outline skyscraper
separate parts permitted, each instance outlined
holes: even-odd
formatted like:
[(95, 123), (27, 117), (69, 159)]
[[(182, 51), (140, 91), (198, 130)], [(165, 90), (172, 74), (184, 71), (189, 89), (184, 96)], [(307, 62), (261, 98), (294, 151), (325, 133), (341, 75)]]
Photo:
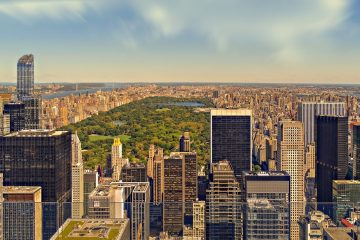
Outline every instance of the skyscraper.
[(182, 232), (184, 220), (184, 211), (185, 213), (184, 204), (184, 181), (183, 174), (185, 170), (183, 162), (183, 157), (179, 155), (173, 155), (164, 159), (163, 192), (163, 230), (171, 235), (175, 236), (179, 236)]
[(346, 116), (346, 110), (345, 103), (341, 102), (301, 102), (298, 106), (298, 113), (297, 120), (302, 122), (304, 125), (304, 140), (305, 148), (309, 144), (314, 143), (316, 139), (315, 136), (315, 125), (316, 117), (321, 115), (342, 116)]
[(64, 213), (68, 210), (64, 208), (63, 203), (70, 201), (71, 197), (71, 134), (65, 131), (43, 130), (23, 130), (23, 131), (12, 133), (5, 136), (0, 136), (0, 170), (4, 175), (4, 186), (40, 186), (42, 189), (43, 215), (43, 239), (49, 239), (68, 216)]
[(0, 240), (3, 240), (3, 201), (4, 203), (3, 194), (3, 173), (0, 173)]
[(240, 180), (242, 171), (250, 171), (252, 167), (252, 114), (251, 110), (244, 109), (232, 110), (220, 109), (222, 110), (211, 110), (211, 163), (213, 164), (225, 159), (229, 161), (234, 171), (235, 176)]
[(84, 213), (84, 173), (82, 156), (81, 147), (81, 143), (78, 137), (77, 133), (71, 135), (72, 141), (72, 204), (71, 208), (72, 212), (72, 218), (79, 219), (83, 217)]
[(28, 96), (32, 96), (34, 91), (34, 58), (32, 54), (28, 54), (30, 55), (25, 55), (21, 57), (18, 61), (17, 66), (17, 96), (20, 101), (23, 97)]
[(160, 148), (159, 147), (155, 153), (153, 161), (153, 198), (154, 204), (158, 205), (162, 202), (162, 198), (164, 187), (164, 162), (163, 149)]
[(10, 117), (10, 132), (14, 132), (19, 131), (25, 129), (25, 117), (26, 119), (25, 110), (25, 104), (20, 102), (12, 102), (4, 104), (4, 114), (8, 114)]
[(290, 207), (289, 203), (290, 199), (290, 177), (286, 172), (276, 171), (269, 172), (244, 172), (244, 187), (246, 204), (244, 214), (244, 240), (261, 239), (289, 239), (290, 235)]
[(41, 187), (13, 186), (6, 186), (3, 191), (4, 197), (4, 240), (16, 239), (20, 239), (35, 240), (42, 239), (42, 214), (41, 191)]
[(205, 239), (205, 201), (194, 201), (193, 204), (193, 226), (192, 224), (193, 232), (193, 237), (198, 239), (203, 240)]
[(299, 240), (299, 227), (297, 223), (300, 216), (304, 214), (304, 175), (304, 140), (303, 123), (296, 121), (281, 121), (278, 126), (278, 140), (277, 164), (277, 169), (286, 172), (290, 175), (290, 202), (291, 206), (290, 210), (291, 222), (291, 230), (290, 232), (291, 240)]
[(353, 158), (353, 175), (354, 179), (360, 180), (360, 123), (356, 123), (353, 125), (352, 132), (353, 136), (352, 140)]
[(221, 239), (227, 240), (238, 239), (242, 239), (242, 221), (240, 201), (240, 186), (236, 178), (233, 170), (229, 161), (224, 160), (213, 164), (212, 167), (212, 173), (210, 176), (210, 181), (206, 196), (206, 239), (210, 240)]
[(191, 147), (190, 146), (190, 133), (188, 132), (184, 132), (182, 136), (180, 138), (179, 144), (180, 148), (180, 152), (190, 152)]
[(99, 180), (99, 175), (97, 171), (87, 170), (85, 170), (84, 175), (84, 215), (87, 216), (88, 212), (88, 201), (90, 193), (98, 186)]
[(114, 141), (112, 147), (111, 157), (112, 173), (112, 178), (116, 181), (120, 180), (121, 178), (121, 173), (123, 166), (127, 164), (128, 163), (128, 159), (123, 158), (122, 151), (122, 144), (120, 140), (120, 138), (114, 138)]
[(39, 96), (26, 96), (22, 97), (22, 103), (24, 103), (25, 113), (25, 129), (40, 129), (42, 128), (41, 124), (42, 112), (42, 98)]
[[(316, 170), (317, 196), (317, 201), (321, 203), (327, 203), (332, 202), (332, 180), (344, 180), (347, 174), (348, 162), (348, 117), (322, 116), (318, 116), (316, 123), (316, 149), (317, 163)], [(333, 215), (327, 205), (325, 208), (319, 209), (330, 216)]]

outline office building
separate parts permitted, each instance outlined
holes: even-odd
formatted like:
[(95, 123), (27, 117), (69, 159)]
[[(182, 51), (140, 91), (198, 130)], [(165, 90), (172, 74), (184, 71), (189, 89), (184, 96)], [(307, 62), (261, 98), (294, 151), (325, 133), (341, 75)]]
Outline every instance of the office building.
[(203, 240), (205, 239), (205, 201), (194, 201), (193, 204), (193, 222), (192, 227), (193, 235), (192, 233), (193, 238)]
[(130, 240), (130, 220), (126, 218), (124, 219), (103, 219), (100, 221), (97, 219), (68, 219), (61, 227), (58, 232), (53, 235), (50, 240), (72, 239), (83, 240), (89, 240), (87, 239), (96, 240), (105, 240), (109, 239), (114, 240)]
[(131, 239), (139, 239), (143, 240), (148, 239), (150, 232), (149, 212), (150, 198), (150, 188), (148, 182), (133, 182), (129, 183), (121, 182), (114, 182), (110, 184), (100, 185), (90, 194), (89, 201), (89, 217), (95, 219), (102, 219), (106, 218), (115, 219), (130, 218)]
[[(328, 203), (333, 201), (332, 193), (332, 180), (344, 180), (347, 174), (348, 162), (348, 117), (318, 116), (316, 124), (316, 149), (317, 163), (316, 170), (317, 196), (317, 202), (322, 203)], [(318, 205), (318, 209), (330, 216), (334, 216), (330, 210), (329, 205), (324, 204), (324, 206)]]
[(321, 115), (336, 116), (342, 116), (342, 117), (346, 116), (346, 108), (344, 102), (301, 102), (298, 106), (298, 113), (297, 120), (302, 122), (304, 125), (304, 142), (305, 146), (312, 143), (315, 143), (316, 139), (315, 134), (316, 129), (315, 128), (316, 121), (316, 117)]
[(242, 239), (242, 221), (240, 199), (240, 186), (236, 178), (233, 170), (229, 161), (224, 160), (212, 164), (212, 172), (210, 176), (210, 181), (206, 196), (206, 239), (210, 240), (215, 239), (222, 239), (227, 240), (238, 239)]
[(72, 204), (71, 208), (72, 212), (72, 218), (76, 218), (78, 219), (83, 217), (84, 213), (84, 173), (82, 156), (81, 147), (81, 143), (78, 137), (77, 133), (71, 135), (72, 143)]
[(190, 152), (191, 147), (190, 138), (190, 133), (188, 132), (184, 132), (182, 136), (180, 137), (179, 146), (180, 152)]
[(122, 144), (120, 140), (120, 138), (114, 138), (114, 141), (112, 147), (111, 157), (112, 173), (112, 178), (116, 181), (121, 180), (121, 172), (124, 165), (128, 164), (128, 159), (123, 158), (122, 151)]
[(348, 214), (349, 210), (353, 208), (360, 202), (360, 181), (356, 180), (333, 180), (332, 186), (333, 202), (335, 210), (334, 211), (334, 215), (333, 217), (334, 221), (340, 221), (344, 218), (349, 217)]
[(42, 215), (41, 192), (41, 187), (13, 186), (7, 186), (3, 188), (3, 195), (4, 199), (3, 208), (3, 236), (5, 240), (25, 239), (30, 240), (35, 240), (42, 239)]
[(147, 177), (147, 173), (145, 165), (142, 163), (128, 163), (130, 164), (126, 164), (122, 169), (121, 180), (124, 182), (146, 182), (148, 181)]
[(159, 147), (155, 153), (153, 160), (153, 201), (156, 206), (162, 202), (162, 198), (164, 187), (164, 160), (163, 149), (160, 148)]
[(323, 240), (324, 234), (324, 230), (330, 227), (334, 227), (336, 226), (333, 222), (329, 216), (320, 211), (311, 211), (305, 216), (301, 217), (299, 221), (300, 229), (300, 240)]
[(14, 132), (19, 131), (25, 129), (25, 116), (26, 118), (25, 111), (25, 104), (20, 102), (11, 102), (4, 104), (4, 114), (6, 114), (10, 116), (10, 132)]
[(252, 114), (251, 110), (244, 109), (232, 110), (221, 109), (217, 110), (211, 110), (211, 163), (213, 164), (226, 159), (231, 165), (234, 171), (235, 176), (240, 180), (242, 171), (250, 171), (252, 167)]
[(303, 123), (296, 121), (281, 121), (278, 126), (278, 134), (277, 161), (276, 165), (278, 170), (287, 172), (290, 176), (290, 205), (291, 203), (290, 211), (291, 223), (290, 240), (299, 240), (299, 227), (297, 223), (300, 216), (304, 214), (305, 207), (304, 202), (304, 140)]
[(290, 199), (290, 177), (288, 173), (279, 171), (273, 171), (269, 172), (244, 172), (244, 184), (243, 189), (245, 193), (244, 229), (244, 240), (263, 239), (289, 239), (290, 235), (290, 207), (289, 203)]
[(30, 55), (25, 55), (21, 57), (18, 61), (17, 66), (17, 96), (20, 101), (23, 97), (28, 96), (32, 96), (34, 92), (34, 58), (32, 54), (28, 54)]
[(173, 152), (170, 154), (170, 158), (174, 157), (178, 157), (182, 158), (183, 164), (184, 169), (182, 177), (183, 177), (183, 190), (185, 205), (185, 214), (188, 218), (192, 216), (192, 209), (193, 203), (198, 197), (198, 178), (197, 173), (198, 171), (197, 156), (196, 152)]
[(22, 103), (24, 103), (25, 113), (25, 129), (40, 129), (42, 128), (41, 124), (42, 112), (42, 98), (39, 96), (34, 96), (28, 97), (30, 96), (24, 96), (22, 99)]
[(151, 179), (153, 179), (154, 158), (155, 154), (155, 146), (154, 144), (150, 144), (149, 147), (147, 162), (147, 176)]
[(0, 170), (4, 175), (4, 186), (40, 186), (42, 190), (43, 214), (43, 239), (49, 239), (68, 216), (66, 211), (70, 209), (63, 206), (63, 202), (70, 202), (71, 196), (71, 134), (65, 131), (45, 130), (25, 130), (13, 133), (4, 136), (0, 136)]
[(3, 136), (10, 133), (10, 115), (8, 114), (2, 114), (2, 112), (0, 112), (0, 135)]
[(307, 144), (305, 151), (305, 168), (304, 173), (307, 178), (315, 178), (315, 156), (316, 152), (315, 145), (316, 144), (312, 143), (308, 145)]
[(353, 124), (352, 133), (352, 140), (353, 158), (353, 175), (354, 179), (360, 180), (360, 122)]
[(163, 231), (168, 232), (172, 236), (179, 236), (182, 234), (182, 230), (184, 221), (185, 204), (184, 203), (185, 199), (184, 190), (184, 177), (183, 179), (185, 168), (183, 162), (183, 157), (180, 155), (174, 155), (170, 157), (165, 157), (164, 161), (163, 180)]
[(84, 215), (87, 216), (88, 214), (88, 202), (89, 196), (94, 189), (98, 186), (99, 182), (99, 176), (98, 172), (94, 170), (85, 170), (84, 173), (84, 198), (83, 196), (84, 202)]

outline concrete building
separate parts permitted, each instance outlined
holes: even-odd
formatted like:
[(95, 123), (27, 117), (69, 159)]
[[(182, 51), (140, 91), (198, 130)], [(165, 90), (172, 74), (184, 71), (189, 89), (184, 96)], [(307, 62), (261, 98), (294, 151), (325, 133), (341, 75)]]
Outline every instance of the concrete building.
[(112, 146), (111, 158), (112, 172), (112, 178), (116, 181), (122, 180), (121, 179), (121, 175), (122, 169), (125, 165), (129, 163), (128, 160), (128, 159), (123, 158), (122, 151), (122, 144), (120, 140), (120, 138), (114, 138), (114, 142)]
[(291, 223), (290, 240), (299, 240), (299, 227), (297, 223), (300, 216), (304, 214), (305, 207), (304, 202), (304, 140), (303, 123), (296, 121), (281, 121), (278, 126), (277, 169), (286, 172), (290, 175), (290, 205), (291, 203), (290, 211)]
[(83, 240), (91, 239), (94, 240), (105, 240), (109, 239), (114, 240), (130, 240), (130, 223), (129, 219), (124, 219), (68, 219), (51, 238), (50, 240), (72, 239)]
[(243, 189), (245, 193), (244, 222), (244, 240), (267, 239), (289, 239), (290, 235), (290, 207), (289, 203), (290, 199), (290, 176), (286, 172), (274, 171), (269, 172), (244, 172), (244, 185)]
[(212, 164), (212, 173), (210, 176), (209, 186), (207, 190), (206, 199), (206, 239), (210, 240), (221, 239), (227, 240), (234, 239), (242, 239), (242, 221), (240, 199), (240, 186), (236, 178), (233, 170), (229, 161), (224, 160)]
[(159, 205), (162, 201), (162, 197), (164, 189), (164, 160), (163, 149), (159, 148), (157, 148), (153, 160), (153, 198), (152, 198), (155, 205)]
[(341, 221), (342, 218), (349, 217), (348, 212), (356, 206), (360, 201), (360, 181), (356, 180), (333, 180), (332, 187), (334, 213), (333, 217), (334, 221)]
[(211, 110), (211, 138), (210, 142), (211, 146), (211, 163), (214, 164), (225, 159), (229, 161), (234, 171), (235, 176), (241, 181), (241, 175), (242, 171), (250, 171), (252, 167), (252, 111), (247, 109), (228, 110), (224, 109), (220, 109), (216, 110)]
[(72, 141), (72, 204), (71, 208), (72, 212), (72, 218), (76, 218), (78, 219), (84, 217), (84, 173), (82, 156), (81, 147), (81, 143), (76, 133), (71, 135)]
[(42, 239), (42, 214), (41, 191), (41, 187), (10, 186), (5, 186), (7, 187), (3, 187), (3, 195), (4, 199), (3, 206), (3, 239), (8, 240), (20, 239), (35, 240)]
[(205, 228), (205, 201), (194, 201), (193, 204), (193, 223), (192, 227), (193, 233), (192, 237), (202, 240), (204, 240), (206, 235)]
[(300, 228), (300, 240), (323, 240), (324, 234), (324, 230), (330, 227), (335, 227), (336, 225), (334, 224), (329, 216), (320, 211), (311, 211), (305, 216), (301, 217), (299, 222)]
[(34, 58), (32, 54), (28, 54), (30, 55), (25, 55), (21, 57), (18, 61), (17, 66), (17, 96), (19, 100), (22, 100), (22, 98), (28, 96), (32, 96), (34, 92)]

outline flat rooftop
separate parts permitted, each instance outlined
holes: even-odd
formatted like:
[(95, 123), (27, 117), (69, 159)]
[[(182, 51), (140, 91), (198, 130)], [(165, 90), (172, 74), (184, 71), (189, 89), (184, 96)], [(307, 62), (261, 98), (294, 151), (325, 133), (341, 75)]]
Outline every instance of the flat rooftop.
[(60, 228), (58, 233), (54, 233), (56, 234), (49, 240), (82, 240), (80, 239), (89, 240), (115, 240), (120, 239), (119, 237), (124, 234), (130, 234), (125, 232), (129, 230), (129, 219), (68, 219)]
[(6, 194), (25, 194), (34, 193), (42, 189), (41, 188), (40, 186), (4, 186), (3, 189), (3, 193)]
[(339, 227), (329, 227), (331, 228), (327, 228), (324, 230), (330, 237), (331, 235), (331, 239), (338, 240), (352, 240), (355, 239), (350, 236), (351, 230), (354, 230), (356, 233), (356, 229), (355, 228)]
[(49, 136), (58, 136), (68, 132), (66, 131), (49, 130), (45, 129), (33, 129), (31, 130), (23, 130), (16, 132), (14, 132), (4, 136), (5, 137), (27, 137), (31, 136), (33, 137), (40, 136), (38, 137)]
[(247, 171), (243, 172), (244, 174), (244, 176), (289, 176), (287, 172), (283, 171), (261, 171), (257, 172), (253, 171)]
[(252, 116), (252, 110), (248, 109), (212, 109), (211, 112), (211, 116)]
[(360, 184), (360, 181), (358, 180), (333, 180), (333, 183), (340, 184), (347, 184), (356, 185)]

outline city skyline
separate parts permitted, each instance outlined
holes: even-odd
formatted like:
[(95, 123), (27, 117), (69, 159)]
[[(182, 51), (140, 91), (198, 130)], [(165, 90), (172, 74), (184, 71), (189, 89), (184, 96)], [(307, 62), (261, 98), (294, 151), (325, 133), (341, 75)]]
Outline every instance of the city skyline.
[(356, 67), (360, 49), (357, 43), (360, 32), (356, 27), (359, 20), (359, 14), (354, 10), (360, 7), (358, 2), (336, 0), (322, 1), (284, 1), (276, 4), (272, 2), (246, 1), (223, 3), (200, 1), (191, 4), (187, 1), (175, 2), (121, 1), (76, 1), (3, 1), (0, 5), (0, 21), (4, 22), (0, 29), (4, 37), (2, 41), (4, 49), (0, 62), (0, 82), (16, 82), (16, 70), (12, 63), (24, 54), (35, 54), (35, 82), (222, 82), (256, 83), (265, 82), (290, 83), (357, 83), (360, 75)]

